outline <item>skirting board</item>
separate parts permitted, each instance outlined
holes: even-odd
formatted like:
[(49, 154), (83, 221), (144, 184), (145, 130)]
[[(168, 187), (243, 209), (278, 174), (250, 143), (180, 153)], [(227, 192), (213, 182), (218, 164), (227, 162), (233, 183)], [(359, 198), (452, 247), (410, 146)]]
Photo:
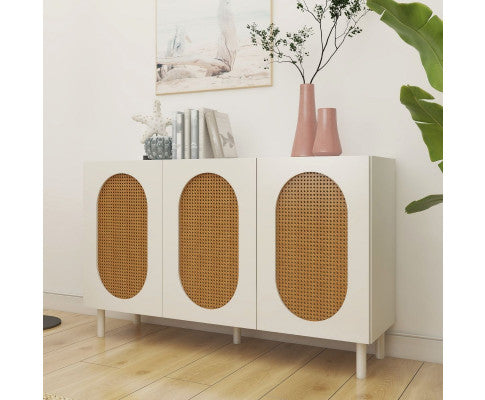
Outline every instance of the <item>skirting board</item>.
[[(386, 356), (438, 363), (443, 363), (443, 341), (439, 339), (422, 337), (403, 333), (391, 332), (386, 335)], [(244, 329), (243, 336), (292, 343), (350, 351), (355, 351), (355, 345), (351, 343), (319, 339), (300, 336)], [(64, 311), (92, 315), (96, 315), (96, 310), (85, 306), (81, 296), (57, 294), (44, 292), (43, 300), (45, 309)], [(232, 334), (232, 327), (223, 326), (147, 316), (142, 316), (142, 322), (219, 333)], [(107, 311), (105, 316), (120, 319), (133, 319), (131, 314)], [(374, 345), (370, 345), (367, 352), (375, 354)]]

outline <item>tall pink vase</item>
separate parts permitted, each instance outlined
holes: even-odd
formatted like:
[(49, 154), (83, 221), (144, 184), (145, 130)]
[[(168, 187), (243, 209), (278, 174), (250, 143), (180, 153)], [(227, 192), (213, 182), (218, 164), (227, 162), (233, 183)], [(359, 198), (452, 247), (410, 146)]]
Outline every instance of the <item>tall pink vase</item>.
[(313, 154), (312, 150), (315, 139), (315, 135), (317, 126), (315, 102), (314, 84), (300, 84), (300, 91), (299, 112), (297, 126), (291, 155), (294, 157), (307, 156), (312, 156)]
[(336, 156), (341, 154), (342, 152), (337, 126), (336, 109), (334, 108), (320, 108), (318, 111), (318, 122), (316, 135), (313, 147), (313, 155), (318, 156)]

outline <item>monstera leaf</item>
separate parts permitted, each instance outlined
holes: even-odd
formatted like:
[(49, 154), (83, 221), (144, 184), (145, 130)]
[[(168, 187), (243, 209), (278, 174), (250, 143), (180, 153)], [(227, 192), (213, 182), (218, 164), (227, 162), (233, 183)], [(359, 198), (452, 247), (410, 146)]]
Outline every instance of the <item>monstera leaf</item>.
[(431, 86), (437, 90), (443, 91), (443, 24), (441, 19), (434, 14), (430, 8), (421, 3), (401, 3), (391, 0), (367, 0), (367, 4), (370, 9), (381, 15), (381, 20), (396, 31), (401, 38), (407, 43), (415, 48), (420, 54), (421, 60)]
[(443, 202), (443, 196), (442, 194), (436, 195), (431, 195), (419, 200), (413, 202), (408, 205), (405, 209), (406, 213), (410, 214), (426, 210), (427, 209)]
[[(423, 139), (427, 147), (431, 161), (435, 162), (440, 161), (438, 165), (442, 172), (443, 170), (443, 107), (439, 104), (429, 101), (434, 99), (433, 96), (419, 87), (406, 85), (408, 86), (402, 86), (400, 98), (401, 102), (409, 111), (413, 119), (421, 131)], [(443, 194), (438, 195), (431, 195), (411, 203), (405, 209), (406, 213), (414, 213), (422, 211), (443, 202)]]
[[(382, 21), (395, 30), (400, 37), (419, 52), (422, 64), (432, 87), (442, 92), (443, 88), (443, 21), (434, 14), (430, 8), (421, 3), (399, 3), (393, 0), (367, 0), (367, 6), (372, 10), (380, 15)], [(423, 139), (427, 147), (431, 161), (438, 162), (438, 166), (443, 173), (443, 107), (431, 101), (435, 97), (417, 86), (402, 86), (400, 95), (401, 103), (406, 106), (417, 125), (421, 131)], [(406, 208), (406, 213), (413, 213), (425, 210), (443, 202), (443, 194), (431, 195), (411, 203)]]
[(442, 105), (429, 101), (434, 99), (433, 96), (419, 87), (406, 85), (408, 86), (402, 86), (400, 96), (401, 103), (408, 109), (413, 119), (421, 131), (423, 139), (427, 147), (431, 161), (435, 162), (440, 161), (439, 166), (442, 171), (443, 169), (443, 109)]

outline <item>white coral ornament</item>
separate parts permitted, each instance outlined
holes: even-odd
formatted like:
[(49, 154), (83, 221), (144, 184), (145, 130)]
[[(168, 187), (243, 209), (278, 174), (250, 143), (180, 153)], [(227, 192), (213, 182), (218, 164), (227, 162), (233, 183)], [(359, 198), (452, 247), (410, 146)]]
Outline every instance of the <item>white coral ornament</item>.
[(161, 102), (157, 99), (154, 103), (153, 111), (153, 115), (147, 115), (137, 114), (132, 116), (132, 119), (137, 122), (139, 122), (146, 125), (147, 129), (141, 138), (141, 143), (145, 143), (146, 140), (155, 135), (166, 136), (167, 134), (166, 130), (168, 126), (172, 126), (172, 122), (171, 118), (163, 118), (161, 110)]

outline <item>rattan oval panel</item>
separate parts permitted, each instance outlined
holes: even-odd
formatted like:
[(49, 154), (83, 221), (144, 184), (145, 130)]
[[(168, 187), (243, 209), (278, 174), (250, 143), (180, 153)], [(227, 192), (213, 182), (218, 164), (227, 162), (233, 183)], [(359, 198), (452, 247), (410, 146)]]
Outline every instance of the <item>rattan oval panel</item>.
[(147, 203), (144, 190), (139, 182), (132, 176), (125, 174), (116, 174), (107, 179), (101, 188), (98, 198), (98, 269), (101, 280), (106, 289), (115, 297), (123, 299), (130, 299), (139, 293), (145, 282), (147, 274)]
[(295, 176), (286, 183), (279, 194), (276, 209), (276, 283), (281, 299), (289, 310), (298, 317), (311, 321), (321, 321), (329, 318), (338, 312), (344, 302), (347, 291), (347, 207), (343, 192), (334, 181), (326, 176), (315, 172), (307, 172)]
[(232, 187), (225, 179), (218, 175), (210, 173), (203, 173), (192, 178), (185, 187), (181, 195), (179, 206), (179, 271), (181, 283), (186, 294), (198, 306), (208, 309), (214, 309), (221, 308), (230, 301), (234, 294), (238, 283), (239, 256), (238, 233), (238, 204), (236, 196)]

